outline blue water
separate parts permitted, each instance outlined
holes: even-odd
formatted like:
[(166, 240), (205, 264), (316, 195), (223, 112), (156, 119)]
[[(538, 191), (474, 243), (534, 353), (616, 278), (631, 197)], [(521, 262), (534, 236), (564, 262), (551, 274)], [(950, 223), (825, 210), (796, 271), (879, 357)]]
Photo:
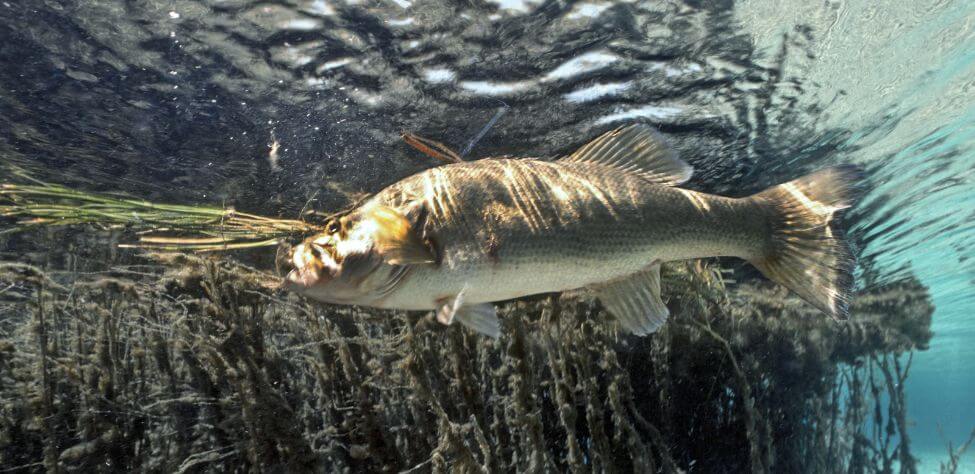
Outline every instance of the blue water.
[[(749, 1), (738, 11), (744, 25), (755, 32), (756, 42), (772, 52), (783, 34), (798, 24), (811, 25), (814, 38), (809, 45), (813, 55), (786, 67), (808, 79), (801, 100), (822, 104), (823, 131), (835, 126), (851, 131), (837, 151), (838, 157), (870, 168), (871, 190), (862, 202), (855, 227), (866, 243), (861, 256), (885, 271), (888, 279), (913, 271), (930, 290), (936, 309), (933, 321), (934, 338), (929, 351), (917, 353), (907, 389), (916, 452), (921, 459), (920, 472), (938, 472), (938, 460), (943, 459), (945, 439), (961, 441), (975, 426), (975, 202), (975, 3), (962, 1), (901, 2), (895, 5), (863, 1), (845, 2), (773, 2)], [(975, 472), (975, 456), (969, 454), (963, 472)]]

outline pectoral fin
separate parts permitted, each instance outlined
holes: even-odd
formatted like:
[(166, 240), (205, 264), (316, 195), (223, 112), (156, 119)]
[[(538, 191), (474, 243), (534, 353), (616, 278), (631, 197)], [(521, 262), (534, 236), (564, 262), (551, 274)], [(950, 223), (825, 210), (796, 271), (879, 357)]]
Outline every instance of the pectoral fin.
[(455, 297), (442, 301), (436, 312), (437, 319), (441, 324), (449, 325), (456, 321), (469, 328), (479, 333), (497, 339), (500, 335), (500, 322), (497, 317), (496, 309), (493, 304), (487, 303), (464, 305), (463, 300), (463, 291)]
[(669, 311), (662, 301), (660, 295), (660, 264), (654, 264), (645, 270), (625, 278), (592, 288), (609, 313), (617, 318), (625, 330), (637, 335), (645, 335), (653, 333), (663, 325), (669, 315)]
[(397, 265), (404, 265), (428, 263), (435, 262), (435, 257), (432, 251), (417, 234), (406, 217), (394, 209), (384, 206), (376, 206), (368, 212), (368, 216), (375, 224), (373, 239), (380, 253), (387, 262)]
[(451, 325), (453, 322), (457, 312), (463, 303), (463, 291), (461, 293), (452, 298), (445, 298), (437, 301), (438, 305), (436, 312), (436, 319), (442, 324), (447, 325)]
[(461, 307), (455, 314), (455, 319), (465, 326), (479, 333), (490, 337), (496, 339), (500, 336), (500, 322), (497, 316), (495, 305), (488, 303), (482, 303)]

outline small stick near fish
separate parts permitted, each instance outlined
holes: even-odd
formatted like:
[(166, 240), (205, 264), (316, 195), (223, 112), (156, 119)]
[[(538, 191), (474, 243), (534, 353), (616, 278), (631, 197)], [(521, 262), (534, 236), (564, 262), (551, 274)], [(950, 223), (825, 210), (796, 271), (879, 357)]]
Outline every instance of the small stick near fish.
[(447, 163), (459, 163), (463, 161), (462, 157), (445, 145), (439, 142), (419, 136), (410, 132), (402, 132), (401, 136), (404, 141), (411, 146), (421, 152), (429, 156)]
[(461, 157), (466, 157), (473, 148), (488, 132), (508, 110), (509, 106), (503, 101), (499, 101), (502, 105), (498, 108), (493, 116), (472, 140), (467, 145), (460, 154)]

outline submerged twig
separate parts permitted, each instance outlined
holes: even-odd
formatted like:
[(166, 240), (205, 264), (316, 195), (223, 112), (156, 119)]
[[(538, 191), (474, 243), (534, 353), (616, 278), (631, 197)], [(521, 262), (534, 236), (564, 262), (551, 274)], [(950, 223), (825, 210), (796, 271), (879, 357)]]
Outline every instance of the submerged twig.
[(460, 154), (461, 157), (465, 157), (473, 148), (488, 132), (507, 111), (509, 106), (501, 100), (501, 105), (492, 117), (472, 140), (467, 145)]
[[(947, 463), (943, 462), (940, 465), (940, 474), (953, 474), (957, 473), (961, 458), (972, 445), (975, 440), (975, 428), (966, 440), (957, 448), (955, 448), (950, 440), (946, 440), (946, 447), (948, 454), (948, 458)], [(938, 428), (940, 434), (944, 439), (944, 434), (940, 424)]]
[(439, 142), (419, 136), (409, 132), (404, 132), (400, 135), (405, 142), (419, 151), (429, 156), (448, 163), (459, 163), (463, 161), (461, 156), (445, 145)]

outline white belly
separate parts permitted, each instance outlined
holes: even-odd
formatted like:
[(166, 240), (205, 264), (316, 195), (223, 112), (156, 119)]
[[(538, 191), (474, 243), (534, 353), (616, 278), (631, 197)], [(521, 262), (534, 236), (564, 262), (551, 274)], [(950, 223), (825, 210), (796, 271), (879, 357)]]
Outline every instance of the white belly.
[(608, 281), (632, 274), (644, 268), (654, 260), (650, 255), (627, 255), (598, 261), (529, 261), (505, 264), (486, 261), (481, 258), (457, 261), (452, 265), (445, 263), (438, 267), (417, 267), (404, 279), (392, 293), (374, 305), (385, 308), (411, 310), (433, 310), (445, 299), (450, 299), (463, 292), (464, 304), (471, 304), (501, 301), (530, 295), (576, 289)]

